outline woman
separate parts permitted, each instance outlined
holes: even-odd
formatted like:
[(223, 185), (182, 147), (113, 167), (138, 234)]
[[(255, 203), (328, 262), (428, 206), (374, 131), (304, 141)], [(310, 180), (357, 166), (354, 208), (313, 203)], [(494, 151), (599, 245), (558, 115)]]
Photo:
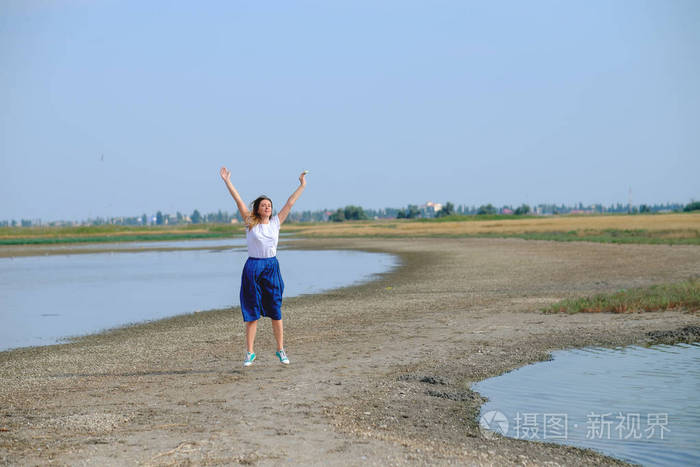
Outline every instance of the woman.
[(246, 237), (249, 257), (243, 269), (240, 294), (241, 309), (246, 327), (246, 343), (247, 351), (243, 366), (250, 366), (256, 358), (254, 351), (254, 342), (258, 321), (262, 315), (271, 318), (273, 331), (277, 344), (277, 356), (282, 364), (290, 364), (283, 345), (283, 327), (281, 315), (282, 296), (284, 285), (280, 272), (276, 254), (280, 226), (286, 219), (292, 207), (305, 188), (305, 171), (299, 177), (300, 185), (290, 197), (277, 216), (272, 216), (272, 201), (265, 196), (258, 197), (252, 204), (252, 213), (248, 209), (230, 180), (230, 171), (222, 166), (220, 173), (236, 203), (246, 226)]

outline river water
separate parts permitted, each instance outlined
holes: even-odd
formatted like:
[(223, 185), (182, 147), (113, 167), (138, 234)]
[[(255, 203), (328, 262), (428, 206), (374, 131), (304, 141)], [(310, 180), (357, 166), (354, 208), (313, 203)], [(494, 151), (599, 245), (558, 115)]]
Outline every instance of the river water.
[(614, 457), (648, 466), (685, 465), (700, 465), (700, 343), (643, 347), (633, 346), (613, 349), (591, 348), (553, 352), (551, 361), (539, 362), (475, 384), (471, 388), (490, 399), (482, 408), (480, 423), (486, 433), (495, 432), (515, 438), (560, 443), (593, 449)]
[[(111, 253), (89, 253), (8, 258), (0, 258), (0, 349), (53, 344), (72, 337), (133, 323), (159, 319), (175, 315), (238, 305), (241, 271), (247, 256), (244, 240), (196, 240), (188, 241), (81, 245), (79, 249), (118, 248), (123, 251)], [(398, 265), (397, 257), (385, 254), (348, 251), (301, 251), (280, 249), (278, 255), (285, 286), (285, 297), (316, 293), (366, 281)], [(138, 251), (152, 247), (165, 248), (180, 248), (170, 251)], [(197, 250), (182, 250), (191, 247), (205, 248)]]

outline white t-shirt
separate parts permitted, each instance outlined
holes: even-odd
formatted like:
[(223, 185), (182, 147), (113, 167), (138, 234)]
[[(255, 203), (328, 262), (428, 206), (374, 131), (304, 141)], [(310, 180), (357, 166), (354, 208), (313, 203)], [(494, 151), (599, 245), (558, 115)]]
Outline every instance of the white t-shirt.
[(258, 224), (251, 229), (247, 229), (246, 233), (246, 237), (249, 257), (258, 258), (270, 258), (276, 256), (276, 250), (278, 242), (280, 227), (279, 217), (276, 215), (269, 219), (269, 224)]

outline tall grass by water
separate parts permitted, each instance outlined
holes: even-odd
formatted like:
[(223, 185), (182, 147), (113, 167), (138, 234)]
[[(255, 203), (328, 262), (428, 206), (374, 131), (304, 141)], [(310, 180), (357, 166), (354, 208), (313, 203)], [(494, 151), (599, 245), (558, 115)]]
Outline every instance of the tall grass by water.
[(588, 297), (562, 300), (541, 310), (547, 313), (611, 312), (617, 313), (655, 311), (675, 309), (682, 309), (690, 311), (700, 311), (700, 278), (692, 278), (681, 282), (655, 285), (618, 291), (614, 293), (596, 295)]

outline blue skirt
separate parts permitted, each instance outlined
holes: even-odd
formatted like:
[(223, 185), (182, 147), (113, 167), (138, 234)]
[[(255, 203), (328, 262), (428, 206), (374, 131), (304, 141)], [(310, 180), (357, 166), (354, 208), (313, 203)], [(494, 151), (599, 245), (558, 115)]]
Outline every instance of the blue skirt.
[(240, 295), (240, 303), (244, 321), (256, 321), (262, 316), (268, 317), (274, 320), (281, 320), (282, 297), (284, 289), (284, 284), (280, 271), (277, 257), (265, 258), (256, 258), (248, 257), (242, 272)]

